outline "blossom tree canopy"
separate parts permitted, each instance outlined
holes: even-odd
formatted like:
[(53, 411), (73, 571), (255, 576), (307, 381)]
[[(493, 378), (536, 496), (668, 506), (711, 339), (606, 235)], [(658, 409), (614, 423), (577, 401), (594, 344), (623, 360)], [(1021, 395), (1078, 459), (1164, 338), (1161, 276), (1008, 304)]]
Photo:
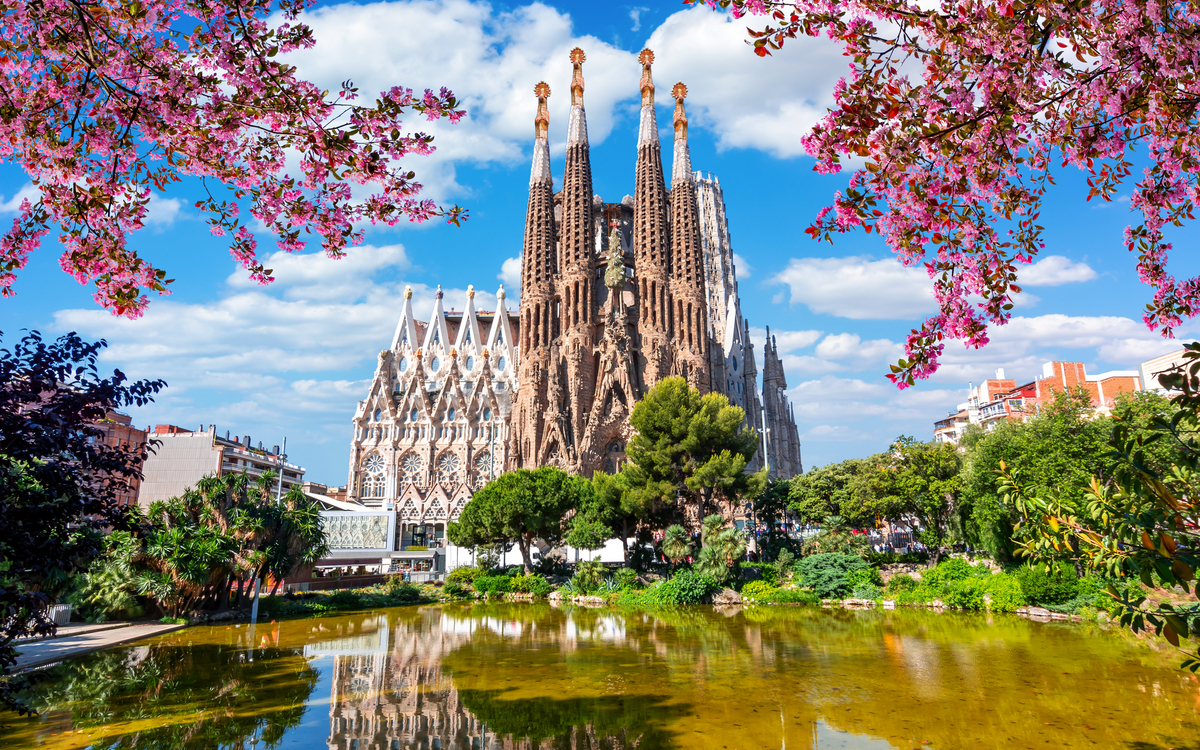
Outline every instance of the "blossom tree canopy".
[[(1021, 264), (1029, 263), (1043, 246), (1039, 212), (1055, 166), (1073, 165), (1087, 172), (1090, 198), (1111, 201), (1126, 180), (1133, 180), (1131, 202), (1141, 221), (1124, 232), (1128, 250), (1137, 252), (1139, 277), (1156, 291), (1144, 314), (1145, 323), (1165, 336), (1200, 309), (1200, 277), (1179, 281), (1169, 272), (1164, 227), (1192, 219), (1200, 194), (1200, 79), (1200, 3), (1195, 0), (1074, 0), (941, 0), (935, 3), (886, 0), (771, 2), (764, 0), (687, 0), (729, 9), (734, 16), (766, 16), (768, 25), (748, 30), (754, 51), (765, 57), (799, 35), (827, 36), (840, 42), (851, 61), (849, 74), (835, 85), (835, 108), (801, 140), (820, 173), (838, 172), (842, 156), (866, 161), (806, 231), (816, 239), (857, 228), (878, 232), (906, 265), (925, 263), (940, 310), (907, 336), (906, 353), (888, 375), (901, 389), (935, 372), (947, 338), (978, 348), (988, 343), (988, 326), (1009, 321)], [(1134, 157), (1147, 163), (1140, 177), (1132, 177)]]
[[(464, 113), (449, 90), (419, 94), (398, 86), (361, 105), (349, 80), (332, 94), (301, 78), (281, 56), (315, 45), (311, 29), (294, 21), (310, 0), (85, 0), (0, 0), (0, 158), (20, 165), (29, 174), (39, 195), (22, 203), (14, 223), (0, 241), (0, 294), (11, 296), (16, 274), (53, 227), (65, 249), (59, 264), (80, 282), (95, 284), (95, 301), (119, 315), (138, 317), (147, 305), (146, 291), (166, 293), (171, 280), (126, 245), (127, 235), (143, 227), (152, 193), (187, 175), (202, 178), (208, 197), (196, 203), (216, 235), (231, 237), (230, 251), (257, 282), (270, 283), (272, 273), (256, 257), (256, 242), (241, 207), (276, 235), (280, 249), (293, 251), (306, 246), (301, 234), (319, 234), (325, 253), (334, 258), (362, 239), (360, 222), (422, 221), (439, 216), (456, 223), (466, 215), (458, 206), (446, 210), (418, 197), (421, 187), (399, 159), (432, 152), (431, 135), (404, 131), (402, 119), (411, 110), (433, 121), (444, 116), (456, 123)], [(351, 184), (368, 185), (369, 197), (352, 196)]]

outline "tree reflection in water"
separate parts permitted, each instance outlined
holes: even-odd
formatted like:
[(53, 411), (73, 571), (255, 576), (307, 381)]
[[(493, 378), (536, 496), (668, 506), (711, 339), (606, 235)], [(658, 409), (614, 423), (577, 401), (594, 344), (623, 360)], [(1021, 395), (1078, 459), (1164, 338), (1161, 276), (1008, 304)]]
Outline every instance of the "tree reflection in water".
[(791, 750), (913, 748), (1000, 750), (1031, 746), (1198, 750), (1193, 739), (1200, 735), (1200, 685), (1169, 657), (1080, 625), (1034, 623), (1014, 617), (914, 611), (856, 611), (774, 607), (716, 612), (706, 607), (654, 613), (512, 604), (415, 607), (280, 623), (250, 662), (244, 628), (191, 628), (139, 646), (88, 657), (59, 668), (41, 688), (46, 716), (0, 728), (0, 746), (54, 748), (237, 748), (300, 744), (337, 750), (598, 748), (736, 748), (786, 745)]

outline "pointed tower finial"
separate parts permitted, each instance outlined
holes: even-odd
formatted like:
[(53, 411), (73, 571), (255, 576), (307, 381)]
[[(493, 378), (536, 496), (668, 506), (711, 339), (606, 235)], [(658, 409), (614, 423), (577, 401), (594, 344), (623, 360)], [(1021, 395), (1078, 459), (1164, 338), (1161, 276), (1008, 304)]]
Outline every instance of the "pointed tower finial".
[(548, 113), (547, 100), (551, 93), (550, 88), (546, 82), (542, 81), (536, 85), (534, 91), (535, 95), (538, 99), (538, 108), (535, 117), (535, 137), (538, 139), (548, 139), (548, 133), (549, 117)]
[(441, 285), (439, 284), (436, 291), (435, 296), (439, 300), (443, 298), (443, 291)]
[(638, 59), (643, 68), (643, 72), (640, 82), (640, 88), (643, 107), (654, 105), (654, 95), (655, 89), (651, 73), (651, 66), (654, 61), (654, 52), (648, 48), (644, 48), (639, 54)]
[(571, 87), (571, 102), (572, 106), (581, 106), (583, 103), (584, 81), (582, 70), (582, 65), (586, 58), (584, 51), (581, 48), (577, 47), (570, 52), (570, 60), (573, 65), (573, 73)]
[(411, 286), (406, 286), (404, 297), (406, 299), (412, 299), (413, 293)]
[(467, 295), (468, 299), (473, 299), (475, 295), (475, 291), (472, 284), (468, 286)]
[(676, 105), (673, 120), (676, 138), (687, 138), (687, 126), (688, 122), (685, 111), (684, 102), (688, 92), (687, 86), (683, 82), (679, 82), (674, 85), (671, 92), (676, 101)]

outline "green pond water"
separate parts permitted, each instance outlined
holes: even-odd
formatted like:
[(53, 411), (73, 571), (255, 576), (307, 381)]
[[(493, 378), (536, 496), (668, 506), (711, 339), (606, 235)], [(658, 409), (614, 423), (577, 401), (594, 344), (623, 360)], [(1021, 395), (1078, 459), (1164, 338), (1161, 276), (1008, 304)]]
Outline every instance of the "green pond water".
[(1200, 681), (1176, 668), (1178, 658), (1087, 626), (958, 613), (936, 614), (919, 610), (852, 611), (802, 607), (774, 607), (716, 612), (707, 607), (657, 614), (519, 603), (401, 608), (268, 624), (193, 628), (66, 662), (52, 669), (32, 700), (43, 714), (27, 720), (0, 713), (0, 748), (312, 748), (322, 750), (390, 750), (394, 748), (755, 748), (884, 750), (888, 748), (1108, 748), (1197, 750), (1200, 746)]

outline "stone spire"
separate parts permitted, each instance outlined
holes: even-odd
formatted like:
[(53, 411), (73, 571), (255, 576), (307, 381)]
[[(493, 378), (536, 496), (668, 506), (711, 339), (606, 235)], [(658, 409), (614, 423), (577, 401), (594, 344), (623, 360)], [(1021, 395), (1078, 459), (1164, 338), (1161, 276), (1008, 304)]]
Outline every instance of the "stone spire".
[(647, 360), (645, 382), (652, 383), (670, 374), (669, 340), (673, 305), (668, 287), (669, 275), (667, 208), (667, 196), (654, 109), (654, 87), (651, 72), (654, 55), (650, 49), (643, 49), (638, 58), (644, 69), (640, 82), (642, 101), (634, 201), (634, 230), (635, 266), (638, 278), (640, 348)]
[[(566, 364), (566, 403), (559, 413), (560, 422), (558, 440), (563, 458), (571, 452), (574, 436), (582, 434), (595, 387), (593, 327), (596, 323), (596, 277), (594, 199), (583, 95), (584, 87), (582, 64), (587, 59), (582, 49), (576, 48), (569, 53), (573, 68), (570, 117), (561, 202), (559, 257), (560, 275), (557, 290), (558, 313), (561, 318), (562, 345), (559, 351)], [(557, 364), (552, 363), (554, 373), (558, 372)]]
[(671, 90), (676, 102), (674, 117), (674, 158), (670, 196), (670, 291), (674, 307), (668, 321), (673, 323), (671, 337), (675, 353), (675, 371), (704, 393), (711, 390), (711, 364), (706, 356), (709, 346), (705, 282), (699, 216), (687, 140), (687, 121), (684, 104), (688, 88), (680, 81)]
[(551, 341), (556, 332), (553, 319), (555, 286), (558, 263), (556, 252), (557, 228), (555, 219), (553, 183), (549, 165), (548, 134), (549, 117), (546, 102), (550, 94), (549, 86), (543, 81), (533, 89), (539, 103), (535, 119), (535, 142), (522, 257), (522, 286), (518, 348), (520, 353), (519, 380), (528, 386), (520, 390), (515, 404), (512, 437), (515, 442), (509, 457), (517, 466), (524, 465), (539, 448), (542, 426), (540, 416), (545, 410), (545, 375)]

